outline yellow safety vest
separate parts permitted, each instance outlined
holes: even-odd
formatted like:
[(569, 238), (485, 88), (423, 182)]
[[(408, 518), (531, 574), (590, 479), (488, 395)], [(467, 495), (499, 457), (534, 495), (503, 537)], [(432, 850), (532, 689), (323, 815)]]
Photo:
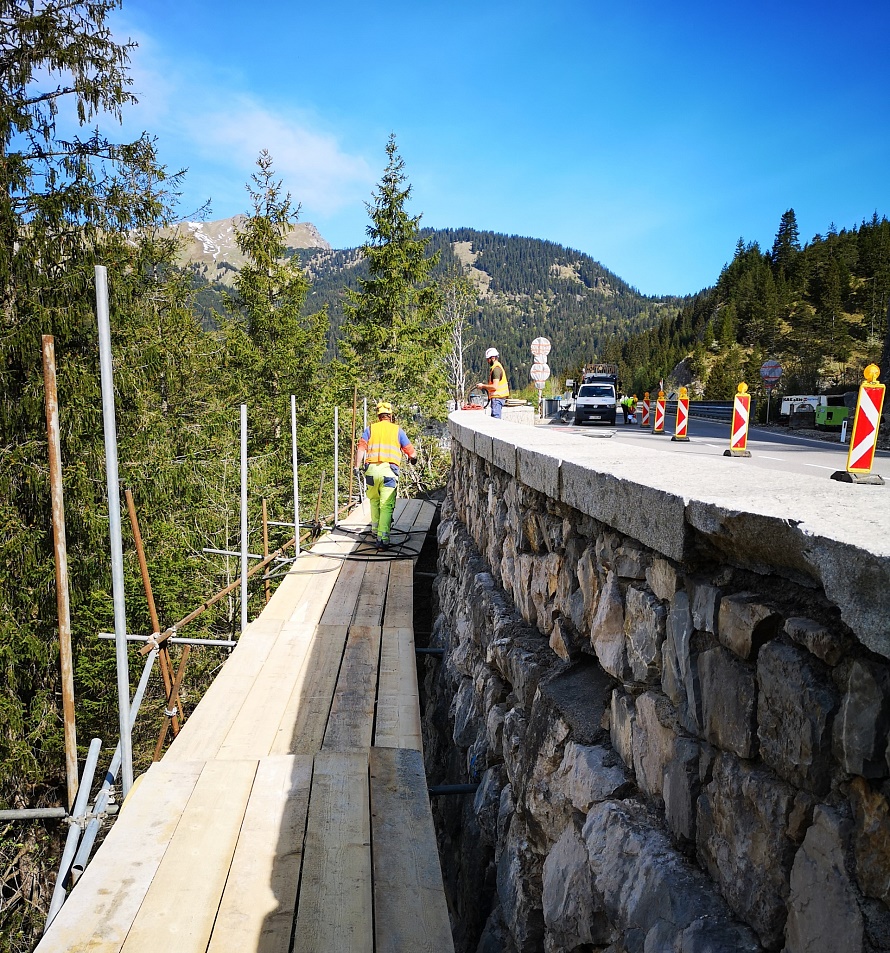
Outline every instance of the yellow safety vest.
[(402, 451), (398, 437), (399, 429), (398, 425), (390, 421), (378, 421), (371, 424), (366, 459), (367, 464), (384, 463), (401, 464)]
[[(496, 361), (490, 368), (489, 379), (489, 383), (495, 385), (495, 389), (491, 393), (491, 397), (498, 398), (505, 398), (509, 396), (509, 388), (506, 373), (500, 361)], [(496, 382), (493, 378), (494, 370), (499, 368), (502, 373), (500, 380)]]

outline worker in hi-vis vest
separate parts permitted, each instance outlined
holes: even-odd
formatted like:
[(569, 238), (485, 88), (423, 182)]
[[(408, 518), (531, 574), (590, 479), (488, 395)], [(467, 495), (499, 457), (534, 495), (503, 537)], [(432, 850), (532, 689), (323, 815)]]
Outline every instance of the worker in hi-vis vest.
[(485, 352), (485, 356), (489, 364), (489, 383), (479, 383), (478, 387), (487, 390), (490, 396), (491, 416), (495, 418), (501, 418), (504, 402), (509, 395), (509, 388), (506, 373), (499, 359), (499, 354), (496, 348), (492, 347)]
[(390, 402), (380, 401), (376, 408), (378, 420), (364, 430), (356, 448), (355, 467), (357, 471), (364, 467), (367, 495), (370, 502), (372, 533), (376, 539), (377, 548), (383, 550), (389, 548), (390, 532), (396, 498), (396, 491), (402, 454), (413, 464), (416, 460), (416, 451), (406, 434), (392, 419), (393, 412)]

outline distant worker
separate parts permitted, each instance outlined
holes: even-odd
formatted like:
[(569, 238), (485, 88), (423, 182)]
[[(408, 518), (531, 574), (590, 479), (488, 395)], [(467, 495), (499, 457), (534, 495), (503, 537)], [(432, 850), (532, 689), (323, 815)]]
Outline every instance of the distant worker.
[(496, 348), (492, 347), (485, 352), (485, 356), (489, 364), (489, 378), (488, 383), (479, 382), (478, 387), (488, 391), (490, 398), (491, 414), (492, 418), (501, 418), (504, 402), (509, 395), (509, 388), (506, 373), (499, 359), (499, 354)]
[(376, 407), (378, 421), (365, 428), (356, 448), (355, 468), (358, 472), (364, 467), (367, 495), (370, 502), (372, 532), (379, 550), (388, 549), (402, 454), (412, 463), (416, 462), (416, 451), (406, 434), (392, 419), (393, 413), (391, 403), (381, 400)]
[(625, 425), (628, 425), (630, 398), (625, 393), (620, 399), (620, 405)]
[(634, 426), (636, 423), (636, 412), (638, 401), (637, 395), (635, 394), (629, 398), (628, 409), (628, 422)]

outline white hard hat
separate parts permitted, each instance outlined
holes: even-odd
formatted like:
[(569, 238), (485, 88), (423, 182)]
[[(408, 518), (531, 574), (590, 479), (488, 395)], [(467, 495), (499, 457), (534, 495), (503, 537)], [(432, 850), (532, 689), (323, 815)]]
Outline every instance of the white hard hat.
[(488, 359), (493, 357), (496, 358), (499, 356), (497, 349), (493, 347), (490, 348), (485, 351), (485, 358)]

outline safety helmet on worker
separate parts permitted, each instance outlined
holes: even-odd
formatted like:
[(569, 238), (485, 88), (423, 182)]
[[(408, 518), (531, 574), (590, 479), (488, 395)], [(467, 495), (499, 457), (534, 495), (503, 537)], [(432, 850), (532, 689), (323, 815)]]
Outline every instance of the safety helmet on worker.
[(380, 416), (387, 415), (392, 416), (392, 405), (387, 401), (382, 400), (377, 403), (376, 410), (377, 415)]
[(486, 350), (485, 355), (485, 359), (497, 358), (499, 357), (499, 353), (497, 349), (493, 347), (491, 347)]

